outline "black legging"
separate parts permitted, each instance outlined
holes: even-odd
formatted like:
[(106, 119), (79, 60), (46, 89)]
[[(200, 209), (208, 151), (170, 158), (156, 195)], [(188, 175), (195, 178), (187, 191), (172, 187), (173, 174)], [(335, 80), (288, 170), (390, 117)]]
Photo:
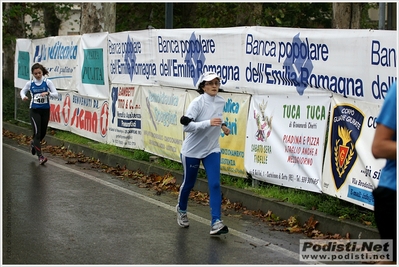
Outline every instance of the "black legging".
[(381, 239), (393, 239), (393, 256), (392, 260), (396, 262), (397, 258), (396, 252), (397, 244), (397, 225), (396, 221), (397, 213), (397, 202), (396, 191), (386, 188), (382, 187), (378, 187), (373, 191), (374, 201), (374, 207), (375, 221), (380, 234)]
[(44, 138), (46, 134), (47, 129), (50, 116), (50, 109), (30, 109), (30, 117), (33, 133), (33, 144), (36, 151), (36, 153), (38, 157), (42, 156), (41, 147), (41, 142)]

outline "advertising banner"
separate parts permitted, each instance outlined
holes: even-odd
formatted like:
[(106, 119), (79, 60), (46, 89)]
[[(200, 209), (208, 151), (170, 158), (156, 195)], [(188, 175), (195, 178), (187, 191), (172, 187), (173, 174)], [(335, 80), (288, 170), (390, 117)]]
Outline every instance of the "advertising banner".
[(385, 93), (396, 78), (397, 44), (396, 31), (328, 29), (312, 29), (261, 27), (248, 27), (241, 41), (243, 49), (243, 60), (238, 64), (241, 68), (240, 79), (240, 85), (235, 81), (229, 82), (228, 86), (238, 86), (240, 90), (255, 94), (282, 94), (295, 92), (299, 95), (326, 91), (356, 100), (379, 103), (383, 101)]
[(92, 97), (82, 96), (76, 93), (71, 93), (72, 101), (71, 105), (70, 122), (70, 128), (72, 132), (78, 135), (83, 136), (89, 139), (97, 141), (101, 143), (107, 143), (108, 124), (109, 108), (109, 104), (108, 100), (101, 99), (97, 99)]
[(68, 91), (61, 90), (57, 90), (58, 92), (58, 97), (56, 98), (50, 96), (50, 114), (49, 127), (66, 131), (70, 131), (71, 108), (72, 106), (73, 93)]
[(328, 139), (324, 164), (323, 183), (323, 192), (330, 195), (337, 197), (372, 210), (374, 206), (374, 200), (372, 195), (372, 191), (378, 184), (380, 173), (386, 161), (383, 159), (375, 159), (371, 152), (371, 146), (374, 136), (376, 124), (375, 120), (379, 113), (381, 106), (377, 104), (356, 101), (338, 96), (334, 96), (332, 102)]
[(112, 83), (149, 85), (154, 84), (157, 78), (157, 67), (154, 62), (155, 58), (152, 45), (154, 38), (151, 37), (151, 31), (144, 30), (142, 31), (138, 31), (114, 33), (108, 35), (108, 62), (109, 78)]
[[(200, 73), (207, 71), (214, 71), (221, 77), (222, 88), (230, 92), (248, 93), (253, 95), (288, 94), (294, 93), (301, 95), (330, 92), (354, 99), (371, 102), (381, 102), (386, 92), (396, 77), (396, 31), (355, 30), (329, 29), (330, 30), (265, 27), (236, 27), (234, 28), (199, 29), (151, 30), (157, 71), (157, 83), (167, 86), (175, 86), (195, 89)], [(352, 46), (362, 53), (353, 53)]]
[(252, 96), (247, 125), (247, 137), (245, 149), (245, 168), (251, 174), (252, 178), (274, 184), (316, 192), (321, 192), (322, 167), (324, 146), (330, 99), (329, 95), (321, 96), (316, 95), (304, 97), (293, 95), (275, 95), (267, 96), (258, 95)]
[(39, 63), (43, 65), (49, 72), (48, 76), (52, 81), (57, 89), (61, 89), (71, 91), (77, 91), (77, 81), (79, 81), (80, 73), (80, 68), (78, 65), (78, 56), (80, 48), (81, 36), (57, 36), (55, 37), (51, 37), (39, 39), (33, 39), (30, 53), (32, 54), (33, 58), (32, 64)]
[(31, 68), (32, 64), (31, 49), (32, 40), (28, 39), (17, 39), (16, 42), (15, 56), (14, 73), (14, 86), (17, 88), (23, 88), (27, 82), (32, 79)]
[(108, 126), (108, 143), (120, 147), (144, 150), (144, 144), (142, 132), (142, 120), (141, 111), (142, 107), (141, 102), (141, 93), (140, 86), (129, 85), (111, 84), (110, 101), (110, 108)]
[(168, 88), (164, 87), (150, 87), (142, 86), (142, 96), (141, 100), (142, 106), (142, 115), (145, 120), (142, 120), (142, 130), (144, 141), (145, 151), (149, 152), (149, 153), (180, 162), (180, 154), (183, 137), (183, 129), (180, 123), (180, 118), (183, 114), (186, 95), (186, 91), (181, 89)]
[(107, 56), (107, 39), (108, 33), (102, 32), (103, 33), (84, 34), (81, 38), (81, 49), (79, 51), (79, 59), (80, 73), (78, 87), (78, 91), (80, 95), (101, 99), (108, 99), (109, 95), (109, 90)]
[(247, 173), (245, 169), (244, 159), (245, 153), (246, 132), (247, 124), (247, 118), (250, 101), (250, 95), (242, 94), (219, 93), (226, 101), (223, 114), (224, 121), (230, 130), (230, 134), (226, 137), (221, 130), (220, 144), (221, 150), (221, 173), (239, 177), (247, 178)]
[(103, 143), (107, 142), (108, 125), (109, 109), (107, 100), (97, 99), (80, 95), (77, 93), (66, 91), (58, 90), (59, 95), (57, 99), (53, 97), (50, 100), (51, 112), (49, 126), (57, 129), (70, 131), (80, 136)]
[[(242, 47), (240, 35), (245, 28), (238, 27), (236, 28), (188, 29), (167, 30), (151, 30), (153, 38), (153, 49), (155, 52), (155, 62), (159, 72), (157, 72), (157, 83), (165, 86), (180, 87), (190, 89), (196, 89), (198, 80), (200, 76), (203, 72), (210, 71), (216, 72), (221, 78), (221, 88), (230, 80), (240, 80), (242, 73), (239, 66), (241, 62), (241, 54)], [(229, 91), (236, 92), (235, 87), (231, 84)]]

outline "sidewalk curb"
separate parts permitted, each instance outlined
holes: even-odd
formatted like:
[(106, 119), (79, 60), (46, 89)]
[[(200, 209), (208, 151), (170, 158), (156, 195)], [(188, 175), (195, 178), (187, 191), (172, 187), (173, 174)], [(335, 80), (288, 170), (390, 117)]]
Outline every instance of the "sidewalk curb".
[[(318, 221), (316, 228), (324, 233), (339, 234), (345, 237), (348, 232), (351, 239), (380, 239), (377, 229), (365, 226), (358, 223), (346, 220), (340, 220), (332, 216), (327, 215), (317, 211), (307, 210), (299, 206), (271, 199), (264, 198), (244, 190), (222, 185), (222, 195), (231, 201), (240, 203), (249, 210), (262, 210), (264, 213), (270, 210), (276, 215), (283, 219), (287, 219), (291, 216), (295, 216), (302, 225), (312, 216)], [(182, 181), (182, 172), (175, 171), (171, 171), (165, 168), (157, 166), (152, 163), (128, 159), (120, 156), (94, 150), (86, 146), (66, 142), (47, 134), (45, 139), (48, 144), (56, 146), (63, 145), (75, 153), (82, 152), (84, 155), (96, 158), (108, 166), (115, 166), (120, 165), (132, 170), (141, 170), (147, 175), (155, 173), (159, 175), (170, 173), (176, 178), (180, 185)], [(30, 136), (32, 130), (9, 123), (3, 121), (3, 129), (16, 133), (20, 133)], [(208, 192), (208, 185), (206, 180), (198, 178), (196, 183), (194, 189), (203, 192)]]

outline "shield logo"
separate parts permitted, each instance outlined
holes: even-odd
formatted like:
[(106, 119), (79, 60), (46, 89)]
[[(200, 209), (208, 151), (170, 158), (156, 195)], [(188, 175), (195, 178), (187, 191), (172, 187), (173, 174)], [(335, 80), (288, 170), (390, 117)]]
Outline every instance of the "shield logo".
[(345, 104), (336, 106), (333, 111), (333, 119), (331, 127), (331, 138), (330, 140), (331, 156), (330, 160), (331, 164), (332, 173), (337, 191), (344, 184), (353, 166), (357, 159), (356, 143), (360, 135), (364, 118), (364, 114), (354, 106)]

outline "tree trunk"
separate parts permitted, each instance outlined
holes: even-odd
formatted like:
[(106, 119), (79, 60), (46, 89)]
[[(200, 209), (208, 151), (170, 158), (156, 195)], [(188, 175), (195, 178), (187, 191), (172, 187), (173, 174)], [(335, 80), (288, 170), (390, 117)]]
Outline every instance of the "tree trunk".
[(3, 79), (14, 81), (14, 68), (15, 56), (16, 38), (25, 38), (26, 34), (24, 26), (24, 12), (16, 12), (16, 10), (24, 10), (25, 3), (3, 3), (3, 23), (5, 19), (7, 21), (3, 25), (3, 64)]
[(81, 21), (80, 34), (102, 32), (106, 32), (113, 33), (115, 32), (116, 10), (116, 3), (108, 2), (110, 3), (98, 3), (92, 2), (94, 3), (82, 3)]
[(360, 27), (360, 22), (362, 9), (363, 5), (360, 3), (349, 3), (339, 2), (337, 3), (333, 3), (333, 28), (342, 29), (359, 29)]
[(263, 4), (261, 3), (238, 3), (238, 8), (239, 12), (237, 12), (236, 22), (236, 26), (253, 26), (260, 25), (263, 9)]
[(58, 36), (59, 32), (59, 28), (61, 23), (61, 20), (57, 17), (54, 4), (45, 4), (45, 8), (43, 8), (43, 19), (45, 27), (45, 35), (48, 36)]

